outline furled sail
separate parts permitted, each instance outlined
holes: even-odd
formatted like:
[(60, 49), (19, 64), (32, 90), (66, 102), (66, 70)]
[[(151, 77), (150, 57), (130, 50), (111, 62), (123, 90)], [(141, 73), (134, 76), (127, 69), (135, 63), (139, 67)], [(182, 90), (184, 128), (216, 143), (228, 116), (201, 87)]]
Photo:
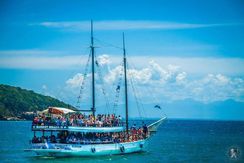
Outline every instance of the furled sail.
[(158, 128), (166, 119), (166, 117), (164, 117), (162, 118), (157, 121), (153, 123), (148, 126), (148, 131), (151, 132), (156, 132)]

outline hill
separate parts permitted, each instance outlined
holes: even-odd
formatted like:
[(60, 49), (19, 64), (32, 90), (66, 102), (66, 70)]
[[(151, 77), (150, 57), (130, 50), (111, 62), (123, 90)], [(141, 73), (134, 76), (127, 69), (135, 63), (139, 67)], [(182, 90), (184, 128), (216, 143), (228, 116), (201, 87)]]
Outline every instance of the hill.
[(23, 117), (26, 112), (40, 111), (50, 106), (54, 106), (61, 107), (70, 108), (72, 109), (73, 107), (63, 102), (49, 96), (45, 96), (34, 92), (34, 91), (23, 89), (19, 87), (15, 87), (7, 85), (0, 84), (0, 119), (3, 119), (7, 117), (13, 117), (26, 118), (27, 117)]

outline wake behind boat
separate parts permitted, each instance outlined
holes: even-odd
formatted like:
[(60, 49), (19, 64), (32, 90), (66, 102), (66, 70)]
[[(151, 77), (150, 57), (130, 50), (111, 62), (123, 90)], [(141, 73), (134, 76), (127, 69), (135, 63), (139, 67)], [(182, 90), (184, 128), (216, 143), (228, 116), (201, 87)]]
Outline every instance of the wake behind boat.
[[(95, 85), (95, 66), (99, 64), (95, 59), (94, 49), (93, 28), (93, 24), (91, 21), (91, 43), (90, 47), (91, 51), (91, 62), (92, 94), (92, 106), (90, 110), (85, 110), (77, 109), (77, 111), (64, 108), (50, 107), (37, 115), (34, 119), (32, 125), (32, 131), (34, 132), (34, 136), (30, 144), (32, 146), (25, 151), (34, 151), (37, 155), (58, 157), (75, 156), (91, 156), (110, 155), (140, 152), (145, 150), (148, 145), (148, 140), (167, 117), (164, 117), (157, 121), (147, 126), (144, 122), (139, 128), (135, 125), (129, 127), (128, 102), (127, 75), (127, 66), (124, 36), (123, 34), (123, 66), (125, 102), (125, 121), (120, 115), (110, 114), (96, 114)], [(117, 86), (116, 91), (120, 92), (120, 85)], [(85, 114), (85, 112), (91, 112), (91, 114)]]

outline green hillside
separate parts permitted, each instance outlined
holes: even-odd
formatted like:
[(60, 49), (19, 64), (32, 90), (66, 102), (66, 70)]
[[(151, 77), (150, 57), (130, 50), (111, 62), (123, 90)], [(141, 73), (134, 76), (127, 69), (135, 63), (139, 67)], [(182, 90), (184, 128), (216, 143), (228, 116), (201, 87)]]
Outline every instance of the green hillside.
[(7, 85), (0, 84), (0, 118), (5, 117), (15, 117), (19, 116), (20, 117), (22, 116), (24, 112), (31, 112), (39, 110), (39, 111), (45, 109), (50, 106), (63, 107), (72, 109), (73, 107), (63, 102), (49, 96), (45, 96), (34, 92), (30, 90), (23, 89), (19, 87), (15, 87)]

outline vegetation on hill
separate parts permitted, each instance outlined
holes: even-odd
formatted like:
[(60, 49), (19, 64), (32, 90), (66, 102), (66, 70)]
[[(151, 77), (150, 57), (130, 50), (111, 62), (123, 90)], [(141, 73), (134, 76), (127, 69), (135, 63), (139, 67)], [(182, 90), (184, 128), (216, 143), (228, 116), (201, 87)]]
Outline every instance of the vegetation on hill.
[(72, 109), (73, 107), (63, 102), (49, 96), (45, 96), (34, 92), (30, 90), (23, 89), (19, 87), (15, 87), (7, 85), (0, 84), (0, 120), (4, 117), (18, 117), (16, 116), (22, 117), (23, 113), (28, 112), (39, 111), (45, 109), (50, 106), (63, 107)]

